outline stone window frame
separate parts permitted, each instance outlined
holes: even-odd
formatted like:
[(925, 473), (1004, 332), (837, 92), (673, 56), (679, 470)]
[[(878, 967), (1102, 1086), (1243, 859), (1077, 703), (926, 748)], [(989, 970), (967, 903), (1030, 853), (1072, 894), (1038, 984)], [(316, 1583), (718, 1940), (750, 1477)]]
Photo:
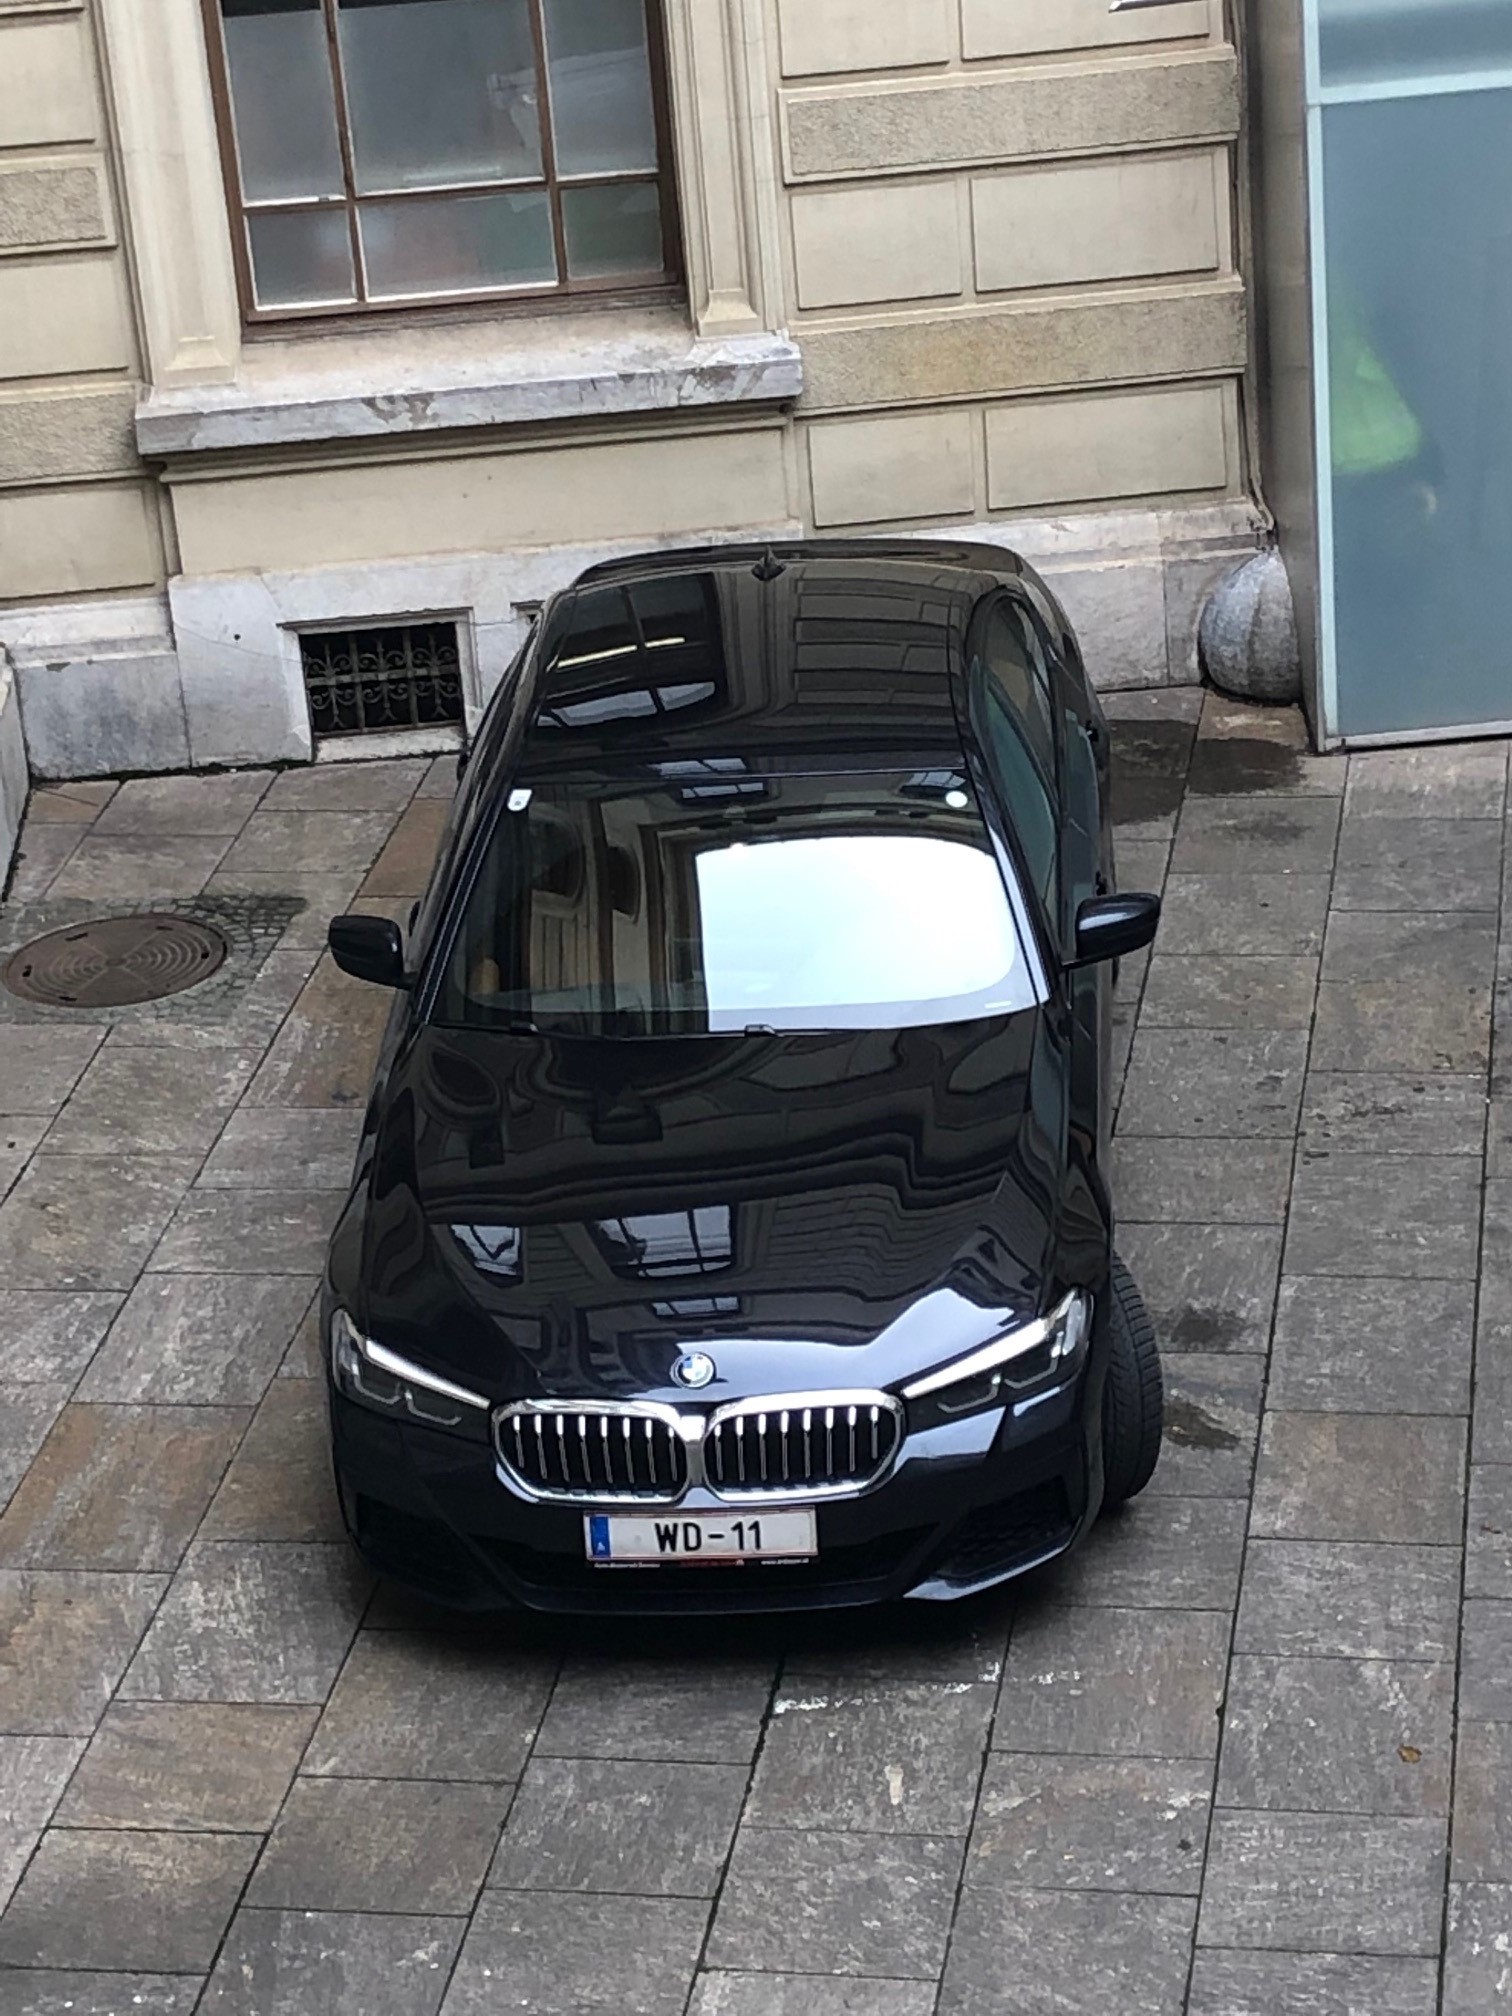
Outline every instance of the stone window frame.
[[(541, 373), (539, 339), (529, 369), (511, 370), (509, 324), (496, 322), (486, 385), (474, 386), (467, 363), (447, 378), (450, 391), (486, 422), (753, 400), (793, 400), (802, 390), (801, 357), (782, 327), (778, 172), (764, 0), (664, 0), (675, 174), (681, 199), (687, 304), (662, 311), (661, 349), (628, 376), (617, 353), (618, 315), (608, 311), (550, 314), (571, 367), (553, 407), (551, 372)], [(391, 365), (369, 386), (349, 353), (330, 369), (341, 395), (325, 402), (310, 396), (326, 367), (330, 339), (283, 326), (277, 347), (299, 389), (282, 400), (276, 371), (249, 372), (249, 356), (265, 339), (246, 337), (237, 286), (200, 0), (99, 0), (144, 338), (148, 387), (138, 411), (138, 444), (145, 454), (170, 455), (211, 448), (327, 438), (353, 431), (331, 407), (371, 404), (393, 389)], [(414, 400), (391, 431), (458, 424), (456, 404), (441, 399), (429, 421)], [(243, 386), (255, 375), (259, 382), (246, 398), (258, 416), (249, 441), (235, 422)]]

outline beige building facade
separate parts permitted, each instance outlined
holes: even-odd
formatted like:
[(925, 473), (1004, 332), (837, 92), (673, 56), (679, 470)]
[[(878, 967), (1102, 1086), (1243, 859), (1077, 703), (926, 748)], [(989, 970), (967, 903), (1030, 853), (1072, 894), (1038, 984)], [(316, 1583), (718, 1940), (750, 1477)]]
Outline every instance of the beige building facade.
[[(1249, 360), (1239, 178), (1240, 64), (1222, 0), (1181, 0), (1114, 14), (1105, 0), (208, 0), (0, 0), (0, 715), (0, 794), (16, 792), (18, 724), (34, 776), (262, 763), (445, 744), (462, 726), (438, 717), (322, 733), (309, 685), (321, 638), (454, 634), (456, 711), (473, 720), (518, 648), (535, 605), (592, 560), (651, 545), (737, 538), (965, 532), (1026, 551), (1059, 588), (1103, 686), (1195, 681), (1197, 621), (1207, 594), (1262, 538), (1245, 429)], [(503, 27), (536, 37), (478, 85), (482, 167), (428, 154), (427, 93), (445, 133), (460, 129), (438, 93), (470, 90), (467, 51)], [(450, 72), (393, 96), (406, 33)], [(607, 13), (618, 15), (620, 43), (595, 54)]]

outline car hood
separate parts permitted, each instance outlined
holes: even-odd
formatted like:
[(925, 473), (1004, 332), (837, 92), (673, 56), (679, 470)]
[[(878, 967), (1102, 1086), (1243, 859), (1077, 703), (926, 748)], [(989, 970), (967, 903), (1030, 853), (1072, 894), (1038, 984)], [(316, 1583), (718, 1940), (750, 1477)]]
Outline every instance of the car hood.
[(399, 1054), (385, 1088), (362, 1221), (358, 1316), (375, 1337), (491, 1397), (684, 1398), (671, 1367), (690, 1348), (709, 1352), (718, 1374), (702, 1398), (712, 1402), (766, 1392), (886, 1385), (983, 1342), (1042, 1306), (1064, 1156), (1063, 1069), (1044, 1055), (1043, 1016), (1031, 1011), (953, 1027), (664, 1039), (610, 1039), (419, 1030)]

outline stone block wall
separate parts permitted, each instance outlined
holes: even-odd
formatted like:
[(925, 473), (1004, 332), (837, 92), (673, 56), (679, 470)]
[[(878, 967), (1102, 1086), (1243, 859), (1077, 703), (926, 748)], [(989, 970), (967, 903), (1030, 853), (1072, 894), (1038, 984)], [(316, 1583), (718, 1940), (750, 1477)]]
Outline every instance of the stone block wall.
[(157, 587), (163, 581), (164, 559), (155, 486), (137, 456), (131, 425), (142, 362), (119, 218), (95, 21), (82, 0), (48, 0), (45, 7), (0, 0), (0, 602)]
[(1072, 611), (1098, 638), (1093, 667), (1104, 685), (1167, 683), (1196, 677), (1195, 624), (1203, 593), (1255, 542), (1240, 404), (1249, 343), (1235, 212), (1235, 152), (1241, 125), (1240, 71), (1220, 0), (1197, 0), (1116, 16), (1098, 0), (776, 0), (780, 169), (785, 198), (787, 307), (806, 364), (798, 462), (806, 520), (821, 534), (963, 527), (1029, 549), (1060, 582)]

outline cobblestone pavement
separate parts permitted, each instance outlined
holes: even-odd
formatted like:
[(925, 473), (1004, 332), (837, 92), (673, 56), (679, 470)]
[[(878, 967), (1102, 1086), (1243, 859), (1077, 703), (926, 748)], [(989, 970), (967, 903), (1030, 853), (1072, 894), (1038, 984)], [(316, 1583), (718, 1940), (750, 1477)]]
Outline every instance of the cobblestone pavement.
[(1495, 744), (1324, 760), (1305, 755), (1297, 719), (1177, 693), (1116, 698), (1124, 885), (1165, 887), (1167, 916), (1153, 960), (1125, 972), (1119, 1031), (1129, 1059), (1116, 1156), (1123, 1243), (1169, 1351), (1168, 1447), (1152, 1492), (1038, 1587), (958, 1612), (648, 1631), (450, 1623), (366, 1579), (345, 1548), (328, 1481), (312, 1296), (386, 1002), (337, 974), (320, 948), (326, 917), (349, 904), (402, 914), (421, 885), (445, 806), (449, 766), (415, 763), (39, 790), (0, 944), (37, 919), (219, 894), (252, 921), (213, 1002), (93, 1023), (0, 1011), (0, 1768), (0, 2016), (471, 2016), (518, 2009), (539, 2016), (1166, 2016), (1479, 2016), (1512, 2008), (1512, 1130), (1494, 1055), (1508, 752)]

